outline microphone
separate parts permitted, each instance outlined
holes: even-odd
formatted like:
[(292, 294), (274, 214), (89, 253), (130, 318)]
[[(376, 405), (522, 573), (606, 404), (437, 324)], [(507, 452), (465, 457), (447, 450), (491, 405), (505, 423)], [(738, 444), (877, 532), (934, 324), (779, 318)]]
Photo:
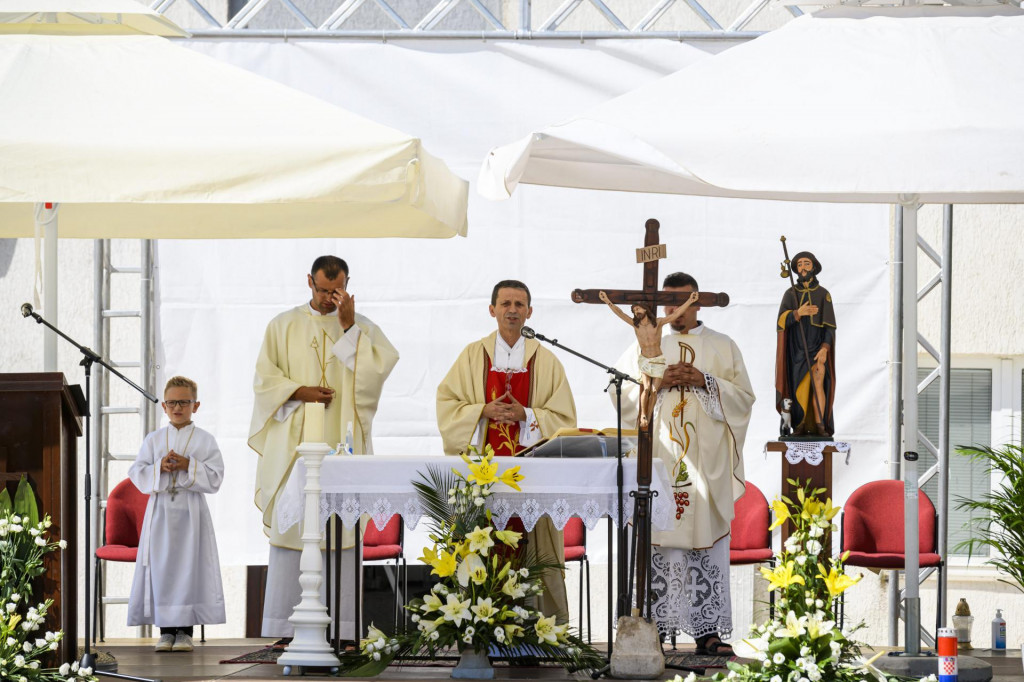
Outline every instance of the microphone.
[(21, 314), (27, 318), (33, 314), (33, 306), (29, 303), (25, 303), (21, 305)]
[(521, 330), (521, 335), (526, 338), (531, 339), (537, 336), (535, 330), (528, 326), (524, 326)]

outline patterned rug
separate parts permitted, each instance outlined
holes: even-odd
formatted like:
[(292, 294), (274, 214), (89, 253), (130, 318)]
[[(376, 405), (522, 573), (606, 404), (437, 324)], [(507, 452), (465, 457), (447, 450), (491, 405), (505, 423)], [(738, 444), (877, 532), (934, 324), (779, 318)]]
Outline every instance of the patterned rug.
[(724, 668), (729, 661), (737, 660), (735, 656), (702, 655), (690, 652), (682, 652), (674, 653), (666, 652), (666, 667), (670, 669), (687, 669)]
[[(729, 660), (736, 660), (735, 657), (700, 655), (692, 653), (681, 652), (666, 655), (666, 666), (670, 668), (724, 668)], [(284, 651), (284, 647), (272, 645), (234, 658), (220, 661), (224, 664), (276, 664), (278, 658)], [(457, 662), (457, 655), (443, 658), (432, 659), (413, 657), (395, 662), (395, 666), (425, 666), (448, 667), (454, 666)], [(538, 658), (530, 664), (537, 666), (558, 665)], [(496, 665), (508, 665), (507, 661), (495, 660)]]

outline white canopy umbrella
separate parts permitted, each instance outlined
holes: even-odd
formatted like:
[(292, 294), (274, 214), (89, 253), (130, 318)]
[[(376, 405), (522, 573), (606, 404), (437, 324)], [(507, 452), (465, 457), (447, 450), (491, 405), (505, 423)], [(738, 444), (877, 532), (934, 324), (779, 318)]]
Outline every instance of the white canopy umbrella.
[[(902, 359), (902, 452), (918, 450), (917, 389), (917, 208), (923, 203), (1024, 203), (1024, 41), (1024, 13), (1015, 7), (833, 8), (796, 19), (784, 27), (596, 107), (589, 112), (492, 151), (479, 173), (479, 192), (491, 198), (505, 198), (521, 183), (597, 189), (799, 201), (898, 203), (904, 205), (902, 291)], [(907, 652), (917, 654), (918, 595), (916, 579), (907, 582)], [(944, 265), (942, 375), (948, 378), (949, 334), (948, 261)], [(916, 504), (906, 509), (907, 547), (917, 547)], [(917, 487), (916, 463), (903, 471), (907, 486)], [(906, 574), (918, 575), (918, 556), (907, 554)], [(940, 460), (948, 454), (948, 423), (940, 437)], [(946, 481), (939, 480), (940, 508), (945, 521)], [(940, 529), (939, 550), (945, 557), (945, 524)]]
[[(422, 148), (421, 140), (363, 118), (318, 99), (176, 45), (156, 35), (185, 35), (174, 23), (132, 0), (0, 0), (0, 106), (0, 238), (30, 236), (46, 226), (45, 313), (56, 324), (56, 246), (58, 209), (60, 236), (84, 238), (450, 237), (467, 233), (468, 184)], [(56, 336), (44, 335), (44, 367), (56, 370)]]
[(916, 195), (921, 203), (1002, 203), (1024, 201), (1024, 72), (1024, 14), (1011, 6), (983, 7), (834, 8), (798, 18), (781, 28), (610, 101), (572, 119), (492, 151), (480, 172), (479, 191), (490, 198), (506, 198), (519, 183), (630, 191), (810, 201), (894, 203), (903, 195)]
[(467, 183), (424, 149), (419, 139), (368, 120), (323, 101), (153, 36), (0, 35), (0, 156), (0, 238), (32, 235), (34, 206), (42, 201), (60, 204), (60, 232), (63, 237), (205, 238), (246, 237), (448, 237), (466, 234)]
[(188, 33), (160, 14), (134, 0), (0, 0), (0, 33), (82, 34), (83, 30), (93, 35), (128, 34), (139, 34), (169, 36), (184, 36)]

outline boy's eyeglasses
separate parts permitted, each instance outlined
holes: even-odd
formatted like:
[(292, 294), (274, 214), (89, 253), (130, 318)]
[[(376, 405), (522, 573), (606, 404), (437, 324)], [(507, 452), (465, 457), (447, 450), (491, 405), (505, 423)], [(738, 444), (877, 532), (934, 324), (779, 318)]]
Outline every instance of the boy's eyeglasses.
[(177, 407), (187, 407), (194, 403), (194, 400), (168, 400), (163, 402), (166, 406), (174, 408)]

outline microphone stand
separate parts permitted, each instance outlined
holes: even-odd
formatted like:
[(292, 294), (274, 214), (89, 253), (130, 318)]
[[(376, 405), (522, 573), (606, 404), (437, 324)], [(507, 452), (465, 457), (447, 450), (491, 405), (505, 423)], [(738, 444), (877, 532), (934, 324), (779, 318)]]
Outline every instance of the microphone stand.
[[(618, 553), (617, 570), (617, 613), (621, 615), (630, 613), (629, 605), (630, 593), (627, 582), (627, 567), (628, 542), (624, 519), (624, 474), (622, 460), (622, 385), (624, 381), (629, 381), (639, 386), (639, 382), (629, 375), (561, 344), (555, 339), (550, 339), (528, 327), (523, 327), (521, 332), (524, 337), (538, 339), (572, 354), (603, 369), (612, 376), (606, 391), (614, 385), (616, 394), (617, 444), (617, 463), (616, 472), (617, 494)], [(613, 650), (613, 638), (612, 633), (614, 616), (609, 609), (608, 618), (608, 657), (610, 661)], [(597, 679), (609, 670), (611, 666), (607, 666), (592, 674), (593, 679)], [(609, 585), (611, 585), (611, 564), (609, 560)]]
[(92, 350), (80, 344), (35, 312), (30, 304), (24, 304), (21, 309), (23, 317), (32, 317), (36, 322), (45, 326), (75, 347), (84, 356), (79, 364), (84, 368), (86, 388), (85, 393), (85, 408), (84, 413), (86, 428), (85, 436), (84, 513), (85, 538), (84, 585), (85, 620), (84, 627), (84, 649), (79, 666), (91, 668), (96, 675), (141, 682), (160, 682), (150, 678), (144, 678), (97, 670), (95, 656), (91, 650), (91, 638), (90, 625), (92, 621), (92, 603), (90, 589), (91, 579), (90, 566), (94, 559), (92, 546), (90, 509), (92, 496), (91, 459), (91, 372), (93, 364), (98, 364), (105, 368), (154, 403), (158, 402), (157, 398), (130, 380), (104, 360)]

